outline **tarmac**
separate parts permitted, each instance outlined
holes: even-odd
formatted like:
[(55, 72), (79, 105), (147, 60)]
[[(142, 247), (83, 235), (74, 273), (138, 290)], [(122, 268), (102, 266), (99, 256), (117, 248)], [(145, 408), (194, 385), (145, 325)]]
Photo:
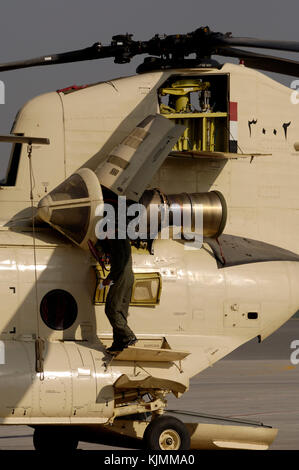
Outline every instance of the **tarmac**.
[[(291, 363), (291, 355), (294, 351), (290, 346), (292, 341), (297, 340), (299, 346), (299, 319), (292, 319), (276, 332), (260, 344), (254, 340), (241, 347), (211, 367), (192, 379), (190, 389), (180, 399), (170, 396), (168, 400), (168, 410), (177, 410), (170, 413), (186, 422), (198, 421), (207, 422), (219, 422), (200, 417), (179, 414), (183, 411), (201, 414), (208, 414), (217, 415), (261, 422), (279, 429), (278, 434), (270, 449), (277, 450), (299, 450), (299, 365)], [(26, 426), (0, 426), (0, 450), (33, 450), (32, 438), (33, 430)], [(78, 448), (84, 450), (112, 450), (121, 448), (114, 445), (95, 444), (80, 442)]]

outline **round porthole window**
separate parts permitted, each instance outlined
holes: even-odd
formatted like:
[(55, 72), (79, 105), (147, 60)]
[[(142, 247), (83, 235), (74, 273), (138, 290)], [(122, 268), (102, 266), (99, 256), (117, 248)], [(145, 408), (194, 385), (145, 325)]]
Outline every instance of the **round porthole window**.
[(54, 330), (65, 330), (73, 325), (77, 317), (78, 309), (76, 301), (72, 295), (68, 292), (60, 289), (56, 289), (47, 293), (43, 298), (40, 305), (40, 311), (41, 317), (45, 324), (50, 328)]

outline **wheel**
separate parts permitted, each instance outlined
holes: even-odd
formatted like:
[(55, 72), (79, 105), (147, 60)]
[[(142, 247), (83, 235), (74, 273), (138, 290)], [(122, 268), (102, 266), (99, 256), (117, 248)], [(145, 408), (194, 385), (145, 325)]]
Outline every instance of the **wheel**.
[(35, 429), (33, 436), (33, 443), (36, 450), (42, 452), (56, 451), (67, 452), (72, 452), (76, 450), (78, 445), (78, 440), (72, 431), (67, 429), (51, 426), (40, 426)]
[(170, 416), (161, 416), (150, 422), (145, 431), (143, 436), (144, 446), (146, 449), (155, 450), (190, 450), (190, 435), (184, 423), (178, 419)]

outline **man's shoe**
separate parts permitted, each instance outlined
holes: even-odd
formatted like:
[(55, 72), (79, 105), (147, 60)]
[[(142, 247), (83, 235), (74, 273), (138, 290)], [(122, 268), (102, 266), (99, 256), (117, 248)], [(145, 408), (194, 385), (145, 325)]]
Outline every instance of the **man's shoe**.
[(135, 337), (122, 344), (112, 344), (112, 346), (106, 349), (107, 352), (114, 355), (120, 352), (129, 346), (132, 346), (139, 340)]
[(139, 340), (135, 337), (131, 339), (125, 343), (124, 344), (123, 348), (127, 348), (128, 346), (132, 346)]
[(112, 346), (106, 349), (106, 351), (110, 354), (114, 355), (120, 352), (124, 349), (124, 346), (122, 345), (112, 345)]

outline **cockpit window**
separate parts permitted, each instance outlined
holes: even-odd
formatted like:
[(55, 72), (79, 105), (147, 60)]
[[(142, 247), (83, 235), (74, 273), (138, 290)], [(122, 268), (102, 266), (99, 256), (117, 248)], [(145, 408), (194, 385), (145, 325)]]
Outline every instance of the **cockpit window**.
[[(15, 186), (16, 182), (19, 165), (22, 147), (22, 143), (15, 143), (12, 147), (10, 159), (8, 165), (6, 176), (6, 177), (1, 180), (0, 183), (1, 186)], [(18, 135), (24, 135), (22, 134), (15, 134)]]
[(19, 164), (22, 146), (22, 144), (20, 143), (15, 143), (12, 150), (12, 154), (9, 167), (8, 166), (7, 175), (4, 184), (6, 186), (15, 186), (16, 182), (16, 180)]

